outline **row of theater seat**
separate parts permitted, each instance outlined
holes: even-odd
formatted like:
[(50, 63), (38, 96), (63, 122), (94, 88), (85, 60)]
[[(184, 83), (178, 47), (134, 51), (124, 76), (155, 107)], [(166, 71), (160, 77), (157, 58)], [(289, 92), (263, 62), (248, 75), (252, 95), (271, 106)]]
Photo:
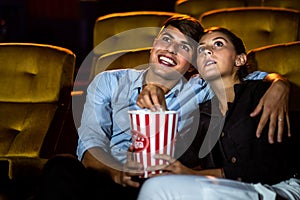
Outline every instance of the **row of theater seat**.
[(182, 13), (190, 15), (196, 18), (199, 18), (203, 13), (208, 11), (226, 8), (245, 7), (257, 6), (262, 7), (273, 7), (286, 8), (300, 10), (300, 1), (296, 0), (177, 0), (175, 3), (174, 7), (174, 11), (180, 13)]
[[(77, 78), (78, 81), (86, 81), (87, 83), (98, 73), (109, 68), (130, 67), (130, 68), (147, 63), (147, 55), (140, 53), (144, 52), (148, 53), (152, 46), (155, 37), (160, 29), (162, 22), (176, 13), (172, 12), (148, 11), (136, 11), (132, 12), (114, 13), (99, 17), (95, 22), (93, 38), (94, 49), (91, 52), (92, 55), (85, 60), (80, 68)], [(300, 10), (275, 7), (248, 7), (221, 9), (205, 12), (198, 18), (204, 27), (215, 26), (221, 26), (227, 28), (235, 33), (243, 39), (248, 50), (268, 45), (296, 41), (300, 39)], [(125, 59), (124, 57), (117, 59), (118, 55), (126, 54), (129, 51), (131, 55), (138, 54), (134, 59)]]

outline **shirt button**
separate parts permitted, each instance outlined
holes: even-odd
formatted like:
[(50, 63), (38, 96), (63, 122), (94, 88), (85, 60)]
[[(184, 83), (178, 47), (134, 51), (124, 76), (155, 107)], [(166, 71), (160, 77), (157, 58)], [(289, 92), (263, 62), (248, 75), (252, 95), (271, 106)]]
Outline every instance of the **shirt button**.
[(224, 137), (225, 134), (222, 130), (221, 137)]
[(231, 160), (232, 163), (236, 163), (237, 160), (236, 157), (232, 157)]

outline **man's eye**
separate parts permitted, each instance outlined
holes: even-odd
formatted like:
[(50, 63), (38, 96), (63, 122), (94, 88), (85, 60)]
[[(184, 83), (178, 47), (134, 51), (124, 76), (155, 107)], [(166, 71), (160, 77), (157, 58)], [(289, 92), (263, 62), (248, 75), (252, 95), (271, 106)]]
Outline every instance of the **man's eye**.
[(190, 50), (190, 47), (187, 45), (182, 45), (181, 48), (187, 52), (191, 51)]
[(215, 41), (215, 46), (220, 47), (224, 46), (223, 45), (223, 42), (219, 41), (217, 41), (216, 43)]
[(168, 37), (163, 37), (162, 40), (168, 42), (170, 42), (170, 38)]

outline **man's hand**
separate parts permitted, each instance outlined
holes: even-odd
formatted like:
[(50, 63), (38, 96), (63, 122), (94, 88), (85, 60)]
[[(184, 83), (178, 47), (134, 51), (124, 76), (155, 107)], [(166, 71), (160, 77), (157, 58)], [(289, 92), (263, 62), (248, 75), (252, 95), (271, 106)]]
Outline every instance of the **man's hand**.
[(148, 84), (143, 87), (143, 89), (137, 99), (137, 105), (141, 108), (146, 108), (151, 110), (152, 111), (168, 110), (167, 109), (165, 98), (165, 93), (163, 89), (161, 87), (154, 84)]
[(282, 141), (282, 137), (284, 133), (284, 127), (286, 122), (288, 133), (289, 138), (291, 136), (290, 129), (290, 123), (288, 111), (288, 106), (290, 86), (287, 80), (283, 78), (276, 74), (269, 74), (266, 80), (273, 80), (272, 84), (261, 99), (259, 103), (255, 109), (250, 115), (252, 117), (257, 116), (263, 109), (263, 111), (256, 133), (257, 137), (260, 137), (262, 130), (266, 124), (268, 120), (270, 120), (269, 124), (269, 128), (268, 135), (269, 143), (274, 143), (274, 136), (277, 125), (278, 129), (277, 136), (277, 141), (280, 142)]

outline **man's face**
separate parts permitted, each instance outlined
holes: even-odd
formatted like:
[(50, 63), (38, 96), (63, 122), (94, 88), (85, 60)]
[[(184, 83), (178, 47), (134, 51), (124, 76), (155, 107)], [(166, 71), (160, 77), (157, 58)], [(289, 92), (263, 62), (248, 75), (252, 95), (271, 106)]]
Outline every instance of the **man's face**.
[(158, 36), (154, 42), (153, 48), (151, 52), (150, 59), (150, 70), (157, 76), (161, 79), (168, 80), (177, 80), (185, 74), (191, 65), (192, 58), (195, 51), (194, 46), (188, 41), (187, 37), (183, 34), (176, 28), (172, 26), (167, 26)]

